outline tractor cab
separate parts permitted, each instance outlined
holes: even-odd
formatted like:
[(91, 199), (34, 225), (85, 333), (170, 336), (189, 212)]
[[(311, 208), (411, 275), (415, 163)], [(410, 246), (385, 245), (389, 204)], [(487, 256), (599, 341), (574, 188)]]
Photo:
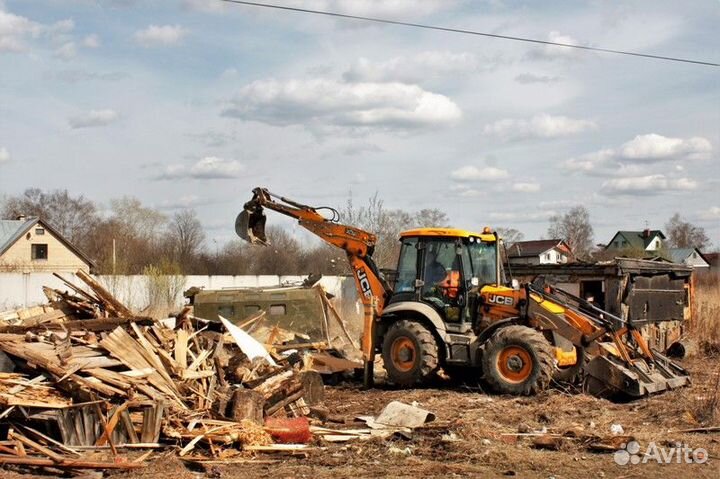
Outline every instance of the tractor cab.
[(400, 237), (401, 246), (394, 290), (388, 304), (406, 301), (415, 301), (429, 305), (448, 323), (472, 323), (472, 310), (473, 296), (485, 285), (497, 285), (502, 275), (497, 236), (487, 228), (480, 234), (471, 233), (466, 230), (434, 228), (423, 228), (403, 232)]

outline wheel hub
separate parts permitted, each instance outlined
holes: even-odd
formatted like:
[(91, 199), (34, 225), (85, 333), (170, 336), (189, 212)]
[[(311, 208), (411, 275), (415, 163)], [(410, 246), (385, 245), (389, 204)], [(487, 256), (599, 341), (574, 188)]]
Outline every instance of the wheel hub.
[(514, 372), (518, 372), (522, 370), (523, 364), (523, 359), (516, 355), (512, 355), (514, 356), (509, 357), (507, 361), (507, 367)]
[(499, 354), (497, 360), (497, 368), (502, 375), (507, 381), (515, 383), (520, 383), (528, 379), (532, 372), (533, 365), (530, 353), (523, 347), (513, 345), (505, 347)]
[(416, 355), (415, 343), (410, 338), (404, 337), (398, 337), (393, 343), (391, 349), (391, 356), (394, 367), (399, 370), (405, 372), (410, 370), (414, 367)]

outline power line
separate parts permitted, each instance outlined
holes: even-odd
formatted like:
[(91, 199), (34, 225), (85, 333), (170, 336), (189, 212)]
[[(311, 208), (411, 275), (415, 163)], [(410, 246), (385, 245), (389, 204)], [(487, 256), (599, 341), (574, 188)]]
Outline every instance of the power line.
[(355, 15), (333, 12), (278, 5), (238, 0), (220, 0), (220, 1), (248, 6), (259, 7), (303, 13), (358, 20), (377, 23), (404, 26), (446, 32), (479, 36), (537, 44), (593, 51), (662, 60), (695, 64), (708, 66), (719, 67), (720, 63), (716, 63), (675, 57), (647, 54), (635, 52), (555, 42), (522, 37), (504, 35), (461, 29), (422, 24)]

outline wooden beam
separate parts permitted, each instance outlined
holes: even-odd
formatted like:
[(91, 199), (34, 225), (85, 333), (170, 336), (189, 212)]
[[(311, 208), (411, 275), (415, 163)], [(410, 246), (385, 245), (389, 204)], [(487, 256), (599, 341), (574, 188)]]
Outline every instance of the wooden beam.
[(133, 316), (132, 311), (115, 298), (115, 297), (93, 278), (82, 270), (78, 270), (75, 275), (88, 285), (102, 301), (111, 307), (119, 316), (129, 317)]

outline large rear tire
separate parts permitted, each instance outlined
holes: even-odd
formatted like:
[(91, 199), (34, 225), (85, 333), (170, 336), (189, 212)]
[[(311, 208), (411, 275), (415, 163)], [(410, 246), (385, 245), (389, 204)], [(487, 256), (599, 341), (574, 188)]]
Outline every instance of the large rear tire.
[(544, 390), (549, 386), (554, 372), (554, 359), (552, 346), (541, 333), (528, 327), (515, 325), (502, 328), (495, 332), (485, 345), (482, 360), (484, 378), (495, 392), (517, 395), (526, 395), (535, 394)]
[(430, 331), (420, 323), (401, 319), (392, 325), (384, 337), (382, 355), (384, 367), (387, 372), (389, 382), (402, 386), (410, 386), (425, 383), (432, 377), (439, 367), (438, 345)]

